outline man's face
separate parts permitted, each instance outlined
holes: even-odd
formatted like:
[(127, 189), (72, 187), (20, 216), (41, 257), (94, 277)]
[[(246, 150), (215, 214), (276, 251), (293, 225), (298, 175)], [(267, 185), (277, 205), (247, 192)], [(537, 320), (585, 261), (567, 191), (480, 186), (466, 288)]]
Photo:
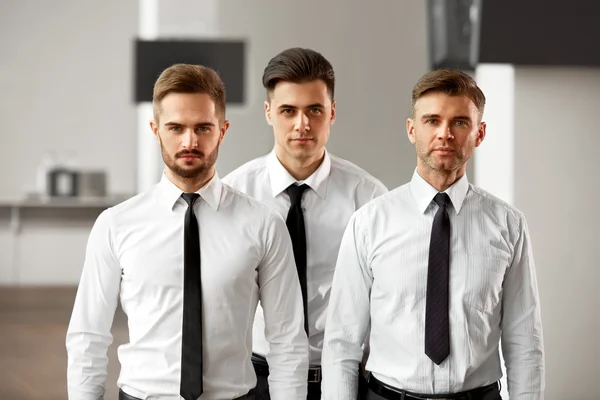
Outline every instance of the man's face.
[(304, 83), (279, 82), (275, 87), (270, 95), (270, 100), (265, 102), (265, 115), (268, 123), (273, 127), (276, 151), (279, 157), (285, 160), (295, 160), (302, 163), (314, 161), (322, 156), (330, 133), (330, 127), (335, 120), (335, 103), (331, 99), (328, 93), (326, 85), (321, 79)]
[(446, 173), (456, 171), (463, 173), (466, 168), (466, 163), (471, 157), (475, 148), (479, 146), (485, 136), (486, 126), (480, 119), (479, 111), (473, 102), (466, 96), (449, 96), (440, 92), (425, 93), (415, 104), (413, 118), (408, 118), (406, 126), (409, 139), (415, 145), (417, 154), (417, 164), (419, 171), (424, 169)]
[(169, 93), (162, 101), (159, 110), (158, 121), (151, 121), (151, 127), (160, 144), (164, 162), (171, 172), (182, 178), (191, 179), (210, 177), (213, 173), (219, 147), (229, 125), (229, 121), (221, 121), (212, 99), (206, 94)]

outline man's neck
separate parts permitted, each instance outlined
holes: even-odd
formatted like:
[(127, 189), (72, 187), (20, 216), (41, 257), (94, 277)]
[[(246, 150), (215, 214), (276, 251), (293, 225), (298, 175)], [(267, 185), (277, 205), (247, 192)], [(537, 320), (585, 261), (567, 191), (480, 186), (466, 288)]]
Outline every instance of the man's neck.
[(292, 177), (298, 181), (303, 181), (309, 177), (317, 170), (324, 160), (325, 154), (324, 148), (320, 154), (321, 155), (304, 160), (300, 160), (292, 158), (285, 154), (279, 154), (281, 153), (276, 147), (275, 151), (277, 158), (284, 168), (289, 172)]
[(191, 178), (185, 178), (178, 175), (174, 173), (168, 167), (165, 172), (167, 177), (173, 184), (184, 192), (189, 193), (196, 192), (206, 185), (215, 175), (215, 168), (213, 167), (205, 174), (201, 174), (203, 175)]
[(466, 165), (464, 165), (459, 169), (451, 171), (441, 171), (432, 169), (429, 166), (419, 165), (417, 167), (417, 173), (428, 183), (440, 192), (444, 192), (461, 178), (465, 175)]

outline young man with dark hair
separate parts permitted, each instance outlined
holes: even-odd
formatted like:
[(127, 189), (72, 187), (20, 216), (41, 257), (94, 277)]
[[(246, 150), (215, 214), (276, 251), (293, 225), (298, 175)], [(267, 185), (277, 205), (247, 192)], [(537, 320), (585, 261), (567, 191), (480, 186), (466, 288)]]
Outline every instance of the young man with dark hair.
[[(310, 365), (307, 383), (309, 400), (321, 400), (321, 355), (332, 277), (342, 234), (352, 213), (369, 201), (387, 191), (384, 185), (365, 171), (352, 163), (329, 154), (325, 148), (332, 125), (336, 118), (336, 104), (334, 98), (335, 76), (331, 64), (319, 53), (311, 49), (290, 48), (272, 58), (264, 70), (263, 83), (266, 90), (265, 116), (274, 133), (274, 148), (269, 154), (250, 161), (228, 175), (224, 180), (232, 186), (270, 206), (284, 216), (292, 239), (296, 264), (302, 291), (302, 305), (305, 315), (305, 329), (309, 337)], [(257, 399), (269, 399), (268, 386), (274, 384), (273, 367), (264, 357), (269, 347), (264, 334), (263, 311), (259, 306), (254, 326), (253, 359), (258, 378)]]

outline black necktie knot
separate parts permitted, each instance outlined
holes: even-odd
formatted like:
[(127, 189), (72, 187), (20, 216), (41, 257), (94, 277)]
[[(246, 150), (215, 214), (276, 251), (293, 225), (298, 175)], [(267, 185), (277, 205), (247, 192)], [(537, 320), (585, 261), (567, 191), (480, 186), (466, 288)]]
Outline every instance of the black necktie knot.
[(302, 196), (305, 190), (306, 190), (310, 187), (309, 186), (305, 184), (301, 185), (291, 184), (286, 190), (286, 191), (290, 197), (291, 205), (296, 206), (302, 205), (301, 204)]
[(451, 201), (449, 197), (446, 193), (439, 193), (435, 195), (434, 200), (436, 204), (440, 207), (445, 207), (451, 203)]
[(197, 200), (200, 195), (197, 193), (183, 193), (182, 196), (189, 206), (192, 206), (196, 200)]

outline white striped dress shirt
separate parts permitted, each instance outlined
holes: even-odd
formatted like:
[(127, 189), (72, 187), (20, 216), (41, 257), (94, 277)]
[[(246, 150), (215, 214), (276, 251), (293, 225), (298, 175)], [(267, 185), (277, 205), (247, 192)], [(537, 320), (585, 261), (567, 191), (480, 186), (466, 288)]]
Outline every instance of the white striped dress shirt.
[(502, 378), (499, 351), (500, 338), (507, 369), (510, 400), (537, 400), (543, 398), (544, 382), (544, 358), (541, 319), (535, 270), (529, 235), (525, 219), (519, 211), (484, 191), (470, 185), (465, 175), (446, 191), (453, 204), (447, 208), (451, 222), (449, 315), (450, 319), (450, 356), (438, 366), (424, 354), (424, 329), (429, 243), (434, 215), (439, 207), (432, 201), (437, 191), (415, 172), (411, 182), (375, 199), (354, 214), (344, 234), (335, 272), (325, 337), (323, 356), (323, 400), (347, 400), (356, 398), (356, 370), (362, 355), (361, 345), (370, 328), (370, 355), (366, 367), (378, 380), (395, 387), (418, 393), (433, 394), (458, 392), (487, 385)]

